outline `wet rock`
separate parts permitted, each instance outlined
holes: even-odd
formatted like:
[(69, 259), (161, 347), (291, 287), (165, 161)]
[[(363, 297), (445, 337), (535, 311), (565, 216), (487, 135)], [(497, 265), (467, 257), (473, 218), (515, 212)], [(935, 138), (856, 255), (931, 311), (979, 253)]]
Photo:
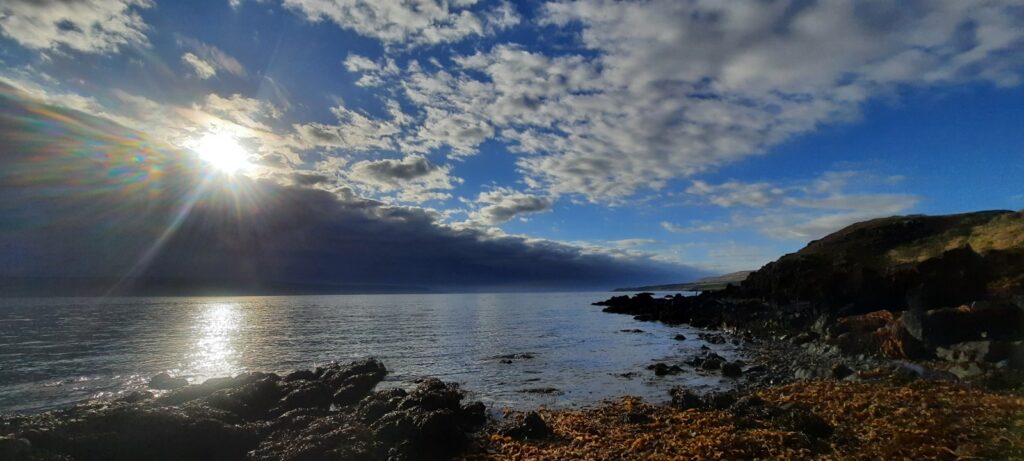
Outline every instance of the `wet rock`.
[(230, 412), (248, 420), (266, 418), (269, 411), (278, 405), (280, 399), (285, 396), (286, 390), (278, 385), (279, 378), (275, 375), (269, 375), (261, 379), (238, 387), (219, 390), (206, 398), (206, 403), (212, 407)]
[(699, 334), (700, 338), (706, 342), (712, 344), (721, 345), (719, 344), (724, 344), (728, 341), (723, 335), (717, 334)]
[(702, 400), (704, 402), (703, 407), (708, 409), (721, 410), (729, 408), (736, 402), (737, 398), (734, 392), (712, 392), (704, 396)]
[(551, 436), (552, 431), (541, 416), (536, 412), (529, 412), (522, 417), (522, 419), (501, 429), (499, 433), (506, 436), (521, 440), (539, 440)]
[[(18, 450), (30, 449), (28, 459), (72, 459), (84, 461), (122, 459), (172, 460), (213, 459), (229, 461), (310, 460), (405, 460), (446, 458), (457, 454), (466, 447), (466, 433), (479, 427), (486, 421), (486, 408), (479, 403), (462, 407), (463, 395), (456, 385), (429, 378), (411, 392), (396, 389), (372, 393), (372, 388), (384, 374), (383, 365), (371, 359), (347, 364), (331, 364), (289, 379), (266, 373), (246, 373), (230, 378), (219, 378), (174, 390), (159, 398), (125, 399), (91, 402), (60, 410), (18, 418), (12, 427), (13, 439), (25, 439), (27, 444), (0, 438), (0, 459), (19, 459)], [(331, 407), (339, 392), (352, 392), (344, 401), (360, 400), (349, 406)]]
[(562, 393), (559, 389), (551, 387), (543, 387), (539, 388), (530, 388), (521, 390), (522, 393), (535, 394), (555, 395), (559, 395)]
[(651, 423), (653, 421), (651, 417), (643, 413), (635, 411), (630, 411), (622, 414), (622, 422), (627, 424), (642, 425)]
[(330, 406), (333, 394), (328, 386), (320, 382), (304, 382), (293, 388), (280, 402), (276, 412), (281, 413), (300, 408), (321, 408), (325, 409)]
[(502, 355), (494, 357), (494, 359), (498, 359), (500, 363), (507, 364), (511, 364), (517, 361), (528, 360), (535, 358), (535, 354), (527, 352), (528, 353), (517, 353)]
[(692, 409), (703, 408), (705, 403), (702, 397), (691, 390), (686, 388), (677, 387), (670, 390), (671, 400), (671, 404), (676, 407), (682, 409)]
[(818, 334), (814, 332), (803, 332), (791, 338), (790, 342), (794, 345), (801, 345), (809, 343), (814, 341), (818, 339)]
[(627, 333), (644, 333), (644, 330), (638, 329), (622, 329), (624, 330), (620, 330), (620, 332)]
[(842, 380), (854, 374), (854, 371), (844, 364), (840, 363), (833, 366), (831, 370), (832, 377), (838, 380)]
[(945, 346), (966, 341), (997, 340), (1010, 341), (1022, 339), (1022, 331), (1021, 326), (1024, 321), (1024, 310), (1013, 304), (994, 304), (986, 302), (976, 302), (969, 306), (965, 305), (960, 307), (929, 310), (910, 310), (903, 315), (902, 322), (908, 332), (915, 338), (925, 343), (937, 346)]
[(286, 382), (292, 382), (302, 380), (309, 381), (317, 379), (317, 375), (315, 371), (309, 370), (297, 370), (291, 373), (290, 373), (282, 379)]
[(136, 403), (140, 402), (154, 398), (154, 394), (152, 392), (144, 391), (133, 391), (117, 399), (117, 401), (127, 403)]
[(781, 413), (777, 418), (781, 422), (783, 426), (815, 438), (825, 438), (829, 437), (833, 434), (834, 430), (833, 426), (821, 417), (804, 407), (796, 405), (785, 405), (781, 407)]
[(702, 361), (699, 367), (704, 370), (711, 371), (717, 370), (721, 368), (724, 362), (724, 361), (718, 358), (709, 358)]
[(159, 390), (171, 390), (180, 388), (189, 385), (188, 380), (184, 378), (170, 376), (167, 372), (162, 372), (152, 377), (148, 384), (148, 388)]
[(654, 363), (656, 364), (649, 365), (646, 369), (654, 371), (656, 376), (663, 376), (673, 374), (677, 374), (683, 372), (682, 368), (677, 365), (669, 365), (662, 363)]
[(741, 376), (743, 371), (742, 367), (739, 363), (733, 362), (725, 362), (721, 367), (723, 376), (734, 378)]
[(1024, 341), (970, 341), (937, 348), (937, 357), (952, 362), (980, 362), (992, 364), (998, 364), (1002, 363), (1009, 367), (1017, 369), (1024, 369)]
[(687, 338), (685, 335), (681, 334), (676, 334), (673, 339), (677, 341), (683, 341), (687, 339)]
[(26, 461), (30, 459), (32, 448), (31, 443), (26, 439), (10, 437), (0, 436), (0, 459), (11, 461)]

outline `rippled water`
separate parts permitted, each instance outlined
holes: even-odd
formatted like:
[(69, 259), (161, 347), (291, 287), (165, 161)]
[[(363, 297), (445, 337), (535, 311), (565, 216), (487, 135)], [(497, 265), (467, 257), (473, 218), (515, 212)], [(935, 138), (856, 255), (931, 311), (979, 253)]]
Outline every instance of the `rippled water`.
[[(404, 386), (421, 377), (434, 376), (461, 383), (465, 389), (494, 408), (585, 405), (626, 394), (639, 395), (653, 401), (665, 401), (669, 387), (683, 383), (704, 388), (726, 384), (718, 378), (692, 374), (658, 378), (643, 368), (654, 361), (680, 358), (695, 354), (702, 344), (692, 328), (637, 322), (628, 316), (607, 314), (588, 304), (608, 297), (608, 293), (372, 295), (217, 298), (26, 299), (0, 299), (0, 413), (36, 411), (87, 398), (109, 396), (144, 387), (149, 377), (164, 370), (195, 382), (248, 370), (284, 371), (313, 367), (316, 363), (370, 356), (381, 358), (391, 372), (385, 385)], [(708, 345), (727, 358), (737, 352), (728, 345)], [(557, 394), (537, 394), (524, 391), (540, 388), (558, 388)], [(533, 354), (529, 359), (502, 360), (509, 354)], [(672, 339), (678, 332), (689, 337), (685, 342)], [(619, 376), (628, 372), (639, 372), (635, 378)], [(621, 331), (642, 328), (642, 333)]]

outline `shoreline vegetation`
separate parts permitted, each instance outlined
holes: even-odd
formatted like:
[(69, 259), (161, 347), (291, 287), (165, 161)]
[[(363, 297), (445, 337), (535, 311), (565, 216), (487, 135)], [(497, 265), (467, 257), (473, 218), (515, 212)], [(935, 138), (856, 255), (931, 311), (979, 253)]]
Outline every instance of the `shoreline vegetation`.
[(687, 388), (672, 389), (672, 403), (654, 406), (629, 396), (594, 407), (575, 410), (510, 412), (500, 419), (489, 415), (483, 404), (467, 402), (457, 385), (430, 378), (411, 390), (373, 391), (386, 374), (384, 364), (372, 359), (285, 374), (250, 373), (193, 384), (161, 374), (152, 379), (153, 392), (137, 392), (114, 401), (93, 401), (46, 413), (0, 417), (0, 459), (33, 460), (153, 459), (287, 460), (542, 459), (1024, 459), (1024, 212), (994, 211), (958, 215), (892, 217), (855, 224), (817, 241), (752, 273), (740, 283), (691, 297), (638, 294), (595, 302), (606, 312), (705, 329), (700, 338), (707, 342), (732, 341), (748, 352), (744, 361), (727, 361), (705, 350), (679, 363), (656, 363), (636, 373), (673, 374), (688, 368), (736, 379), (737, 389), (700, 395)]

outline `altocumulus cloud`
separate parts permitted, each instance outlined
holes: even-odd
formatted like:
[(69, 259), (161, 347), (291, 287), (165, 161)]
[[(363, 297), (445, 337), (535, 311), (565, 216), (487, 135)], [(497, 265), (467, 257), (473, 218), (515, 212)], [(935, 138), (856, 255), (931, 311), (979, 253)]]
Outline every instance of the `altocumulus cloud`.
[[(380, 72), (380, 63), (350, 61), (348, 70), (361, 75), (367, 85), (397, 87), (413, 108), (401, 131), (388, 138), (404, 152), (445, 152), (454, 158), (477, 154), (482, 143), (495, 138), (519, 153), (518, 168), (532, 189), (544, 188), (551, 196), (578, 195), (596, 202), (620, 202), (640, 192), (664, 188), (673, 179), (691, 177), (763, 152), (783, 141), (812, 131), (824, 124), (855, 120), (866, 101), (890, 96), (899, 88), (953, 85), (969, 82), (987, 82), (1001, 87), (1017, 85), (1024, 60), (1022, 10), (1016, 1), (970, 0), (901, 3), (841, 1), (758, 1), (702, 2), (663, 0), (638, 2), (580, 1), (543, 3), (533, 25), (578, 37), (557, 53), (510, 43), (497, 43), (472, 53), (448, 56), (454, 64), (440, 68), (411, 59), (397, 71)], [(404, 39), (400, 33), (385, 39), (375, 32), (365, 33), (387, 42)]]
[[(9, 281), (14, 277), (60, 278), (68, 288), (81, 288), (85, 276), (113, 281), (128, 275), (117, 287), (120, 292), (203, 289), (226, 291), (325, 291), (400, 285), (410, 287), (480, 289), (491, 287), (604, 287), (624, 283), (670, 280), (698, 274), (695, 270), (646, 257), (606, 254), (557, 242), (493, 235), (469, 228), (455, 229), (439, 223), (436, 214), (420, 208), (390, 206), (357, 196), (236, 177), (230, 187), (222, 187), (223, 179), (206, 177), (195, 156), (166, 148), (112, 122), (66, 109), (46, 108), (5, 86), (0, 109), (18, 117), (4, 117), (0, 135), (11, 140), (0, 152), (0, 246), (0, 274)], [(416, 159), (375, 169), (382, 177), (418, 177), (433, 167), (419, 166)], [(37, 126), (53, 127), (46, 134), (32, 130)], [(69, 149), (84, 153), (79, 156), (64, 155)]]
[(0, 31), (6, 36), (31, 49), (60, 49), (65, 48), (85, 53), (103, 54), (116, 52), (123, 47), (148, 45), (146, 34), (148, 27), (137, 11), (154, 6), (151, 0), (9, 0), (0, 5)]

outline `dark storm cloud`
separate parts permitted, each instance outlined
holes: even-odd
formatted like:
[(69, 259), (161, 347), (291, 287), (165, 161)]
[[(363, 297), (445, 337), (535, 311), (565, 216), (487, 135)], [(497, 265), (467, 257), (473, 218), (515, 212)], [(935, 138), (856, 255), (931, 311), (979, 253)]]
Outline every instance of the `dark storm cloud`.
[(49, 281), (52, 293), (60, 286), (78, 287), (74, 281), (91, 280), (101, 286), (117, 285), (119, 292), (256, 292), (337, 291), (394, 287), (443, 289), (611, 287), (622, 284), (677, 281), (697, 274), (693, 269), (637, 257), (616, 257), (562, 244), (514, 237), (495, 237), (474, 229), (453, 229), (438, 223), (434, 213), (420, 208), (387, 206), (379, 202), (303, 187), (284, 186), (268, 181), (207, 176), (192, 155), (149, 145), (135, 133), (106, 121), (65, 110), (60, 113), (9, 93), (0, 99), (0, 136), (9, 141), (0, 151), (0, 273), (10, 287), (34, 277)]

